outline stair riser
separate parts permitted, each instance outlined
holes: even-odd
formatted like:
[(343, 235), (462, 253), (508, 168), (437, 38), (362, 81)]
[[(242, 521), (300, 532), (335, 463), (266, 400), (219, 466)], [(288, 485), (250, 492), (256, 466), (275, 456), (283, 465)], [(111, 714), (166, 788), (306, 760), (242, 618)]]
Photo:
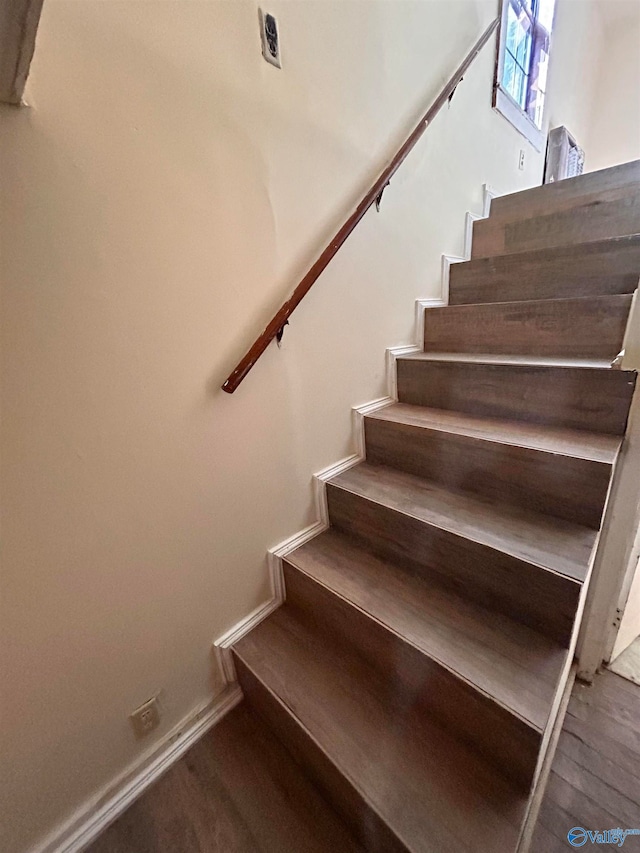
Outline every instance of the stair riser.
[(330, 522), (341, 531), (357, 537), (383, 557), (397, 561), (408, 569), (422, 574), (434, 573), (438, 580), (464, 596), (470, 596), (480, 603), (534, 628), (568, 646), (578, 601), (580, 586), (577, 582), (463, 537), (433, 526), (413, 517), (361, 497), (329, 483), (327, 489)]
[(478, 258), (589, 242), (640, 233), (640, 194), (636, 188), (635, 192), (627, 190), (581, 204), (570, 209), (534, 216), (528, 216), (515, 221), (505, 222), (497, 218), (480, 220), (474, 223), (473, 233), (472, 258)]
[(630, 195), (640, 183), (640, 161), (636, 160), (613, 168), (584, 174), (574, 179), (563, 180), (503, 196), (499, 196), (491, 200), (491, 217), (502, 222), (511, 222), (536, 215), (570, 210), (584, 206), (600, 199), (612, 200)]
[(354, 648), (393, 684), (394, 700), (400, 705), (419, 705), (444, 726), (475, 749), (524, 791), (528, 790), (534, 773), (541, 740), (540, 733), (494, 701), (353, 605), (285, 561), (284, 572), (288, 606), (293, 606), (304, 612), (306, 620)]
[(244, 663), (235, 650), (234, 657), (239, 682), (246, 700), (252, 709), (263, 719), (302, 768), (322, 792), (333, 807), (343, 818), (366, 849), (375, 853), (409, 853), (408, 848), (398, 839), (309, 734), (287, 707), (275, 697)]
[(577, 249), (536, 252), (519, 255), (508, 255), (452, 264), (449, 277), (449, 301), (451, 305), (581, 297), (633, 293), (637, 286), (640, 275), (640, 237), (631, 237), (582, 246)]
[(529, 367), (404, 359), (397, 359), (398, 398), (401, 402), (468, 413), (484, 417), (503, 418), (618, 435), (623, 435), (635, 383), (635, 375), (629, 372), (585, 368)]
[(598, 529), (606, 497), (612, 468), (609, 464), (525, 448), (369, 417), (365, 419), (366, 453), (368, 462), (391, 466), (451, 487), (494, 498)]
[(631, 295), (623, 295), (574, 300), (550, 300), (541, 302), (451, 306), (426, 309), (424, 323), (424, 348), (426, 352), (484, 353), (613, 360), (621, 350), (631, 301)]

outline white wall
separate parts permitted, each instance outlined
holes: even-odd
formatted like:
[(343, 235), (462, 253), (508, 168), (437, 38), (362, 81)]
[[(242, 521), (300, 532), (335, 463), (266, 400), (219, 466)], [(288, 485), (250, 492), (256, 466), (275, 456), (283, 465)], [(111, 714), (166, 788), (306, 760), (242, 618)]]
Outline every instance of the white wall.
[(546, 117), (550, 127), (566, 126), (586, 152), (585, 167), (586, 171), (593, 171), (590, 153), (590, 142), (593, 130), (596, 95), (600, 65), (605, 48), (602, 6), (610, 0), (556, 0), (556, 8), (546, 108)]
[[(0, 848), (4, 853), (24, 852), (149, 747), (134, 740), (126, 715), (157, 690), (162, 690), (163, 734), (221, 687), (210, 653), (210, 642), (267, 597), (266, 549), (312, 521), (310, 474), (351, 452), (350, 407), (384, 394), (384, 348), (411, 341), (414, 298), (439, 295), (440, 254), (461, 254), (465, 210), (480, 211), (482, 183), (504, 193), (540, 182), (542, 159), (490, 105), (495, 48), (490, 44), (387, 191), (380, 215), (372, 210), (295, 316), (280, 350), (273, 346), (232, 398), (218, 390), (226, 375), (368, 182), (497, 11), (496, 0), (270, 2), (280, 22), (284, 69), (273, 69), (260, 58), (256, 1), (46, 0), (27, 98), (32, 108), (0, 112), (2, 275), (2, 525), (3, 808)], [(561, 0), (549, 92), (554, 123), (590, 114), (593, 92), (560, 73), (569, 60), (583, 68), (601, 35), (592, 4)], [(525, 171), (516, 170), (520, 148), (526, 151)], [(577, 25), (588, 37), (586, 43), (573, 37)]]
[[(597, 65), (597, 80), (586, 160), (588, 168), (592, 170), (640, 158), (640, 3), (635, 0), (610, 0), (599, 7), (603, 31), (602, 45)], [(626, 452), (632, 469), (628, 475), (629, 487), (624, 491), (625, 511), (622, 525), (619, 511), (614, 520), (617, 524), (616, 542), (611, 552), (611, 561), (604, 564), (605, 574), (615, 578), (616, 574), (612, 569), (618, 564), (629, 565), (620, 590), (620, 578), (602, 618), (608, 628), (605, 659), (615, 659), (640, 633), (640, 574), (637, 557), (640, 540), (637, 499), (637, 467), (640, 462), (640, 403), (636, 400), (629, 424)], [(633, 316), (634, 338), (625, 340), (626, 353), (625, 364), (629, 369), (640, 369), (640, 314), (636, 311)], [(598, 642), (591, 664), (599, 666), (602, 656), (602, 647)], [(624, 610), (618, 631), (613, 627), (617, 621), (616, 609)], [(594, 624), (593, 630), (596, 638), (600, 633)]]
[(640, 634), (640, 559), (637, 555), (640, 551), (640, 542), (636, 542), (634, 553), (634, 563), (632, 567), (633, 577), (619, 629), (616, 636), (610, 660), (617, 658)]
[(588, 142), (587, 162), (590, 170), (598, 169), (640, 158), (640, 3), (635, 0), (609, 0), (601, 9), (604, 28), (603, 47), (597, 66), (597, 84), (593, 109), (592, 129)]

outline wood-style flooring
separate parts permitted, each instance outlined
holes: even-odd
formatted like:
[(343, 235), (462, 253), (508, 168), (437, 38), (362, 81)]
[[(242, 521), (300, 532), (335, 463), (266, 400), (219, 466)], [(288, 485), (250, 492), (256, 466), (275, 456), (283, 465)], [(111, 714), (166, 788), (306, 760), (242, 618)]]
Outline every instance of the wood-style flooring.
[[(616, 828), (640, 830), (640, 687), (611, 672), (605, 672), (597, 676), (592, 686), (576, 683), (572, 693), (535, 832), (530, 853), (563, 853), (576, 848), (569, 843), (567, 833), (575, 827), (593, 831), (610, 830)], [(640, 835), (627, 837), (622, 846), (592, 843), (589, 837), (582, 846), (584, 850), (619, 849), (629, 852), (640, 851)]]
[[(342, 823), (297, 767), (283, 747), (242, 703), (175, 765), (90, 847), (88, 853), (281, 853), (364, 853)], [(530, 853), (564, 853), (575, 848), (567, 840), (567, 832), (577, 826), (587, 830), (640, 829), (640, 687), (608, 671), (597, 676), (592, 686), (575, 683), (533, 839)], [(621, 849), (640, 852), (640, 835), (627, 837)], [(586, 840), (585, 849), (612, 849), (614, 845), (598, 845)]]
[(198, 743), (96, 840), (86, 853), (290, 853), (363, 853), (346, 828), (268, 729), (241, 703)]

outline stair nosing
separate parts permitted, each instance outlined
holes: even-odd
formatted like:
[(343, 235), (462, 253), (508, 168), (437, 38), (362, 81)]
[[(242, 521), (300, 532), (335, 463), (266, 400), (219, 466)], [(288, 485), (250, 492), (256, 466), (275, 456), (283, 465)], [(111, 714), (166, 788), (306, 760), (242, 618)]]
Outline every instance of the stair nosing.
[[(465, 535), (441, 524), (423, 519), (411, 512), (361, 493), (339, 483), (335, 480), (342, 475), (340, 474), (328, 481), (326, 485), (331, 485), (357, 497), (406, 516), (429, 526), (443, 531), (460, 539), (464, 539), (482, 547), (501, 553), (539, 569), (543, 570), (576, 584), (580, 587), (583, 586), (594, 556), (594, 552), (597, 542), (597, 531), (593, 531), (596, 537), (590, 551), (589, 559), (585, 567), (585, 579), (579, 579), (564, 573), (550, 566), (545, 565), (531, 558), (516, 554), (510, 550), (483, 542), (471, 535)], [(580, 529), (592, 530), (586, 526), (568, 522), (563, 522)], [(358, 463), (376, 467), (384, 468), (388, 466), (374, 466), (365, 461)], [(413, 477), (418, 480), (423, 479), (411, 474), (403, 473), (407, 476)]]
[(603, 250), (616, 248), (616, 244), (637, 244), (640, 248), (640, 232), (612, 237), (592, 239), (581, 243), (574, 243), (560, 244), (542, 248), (532, 249), (526, 249), (506, 255), (499, 254), (461, 260), (460, 265), (486, 263), (490, 261), (505, 258), (516, 260), (521, 256), (560, 254), (598, 254), (599, 252), (587, 249), (585, 253), (583, 247), (602, 246)]
[[(534, 368), (589, 369), (607, 371), (617, 371), (618, 369), (610, 359), (595, 359), (581, 358), (573, 359), (560, 356), (543, 356), (494, 353), (469, 353), (458, 351), (429, 351), (421, 350), (417, 352), (403, 354), (397, 357), (397, 361), (422, 361), (464, 364), (466, 363), (499, 366)], [(632, 371), (618, 371), (624, 373), (635, 373)]]
[(432, 651), (423, 648), (413, 640), (401, 633), (393, 627), (370, 612), (364, 609), (351, 598), (347, 597), (343, 594), (311, 574), (292, 560), (295, 551), (282, 558), (296, 570), (300, 572), (312, 581), (342, 600), (376, 623), (421, 654), (432, 660), (452, 675), (517, 719), (536, 733), (542, 735), (547, 723), (541, 727), (518, 712), (468, 678), (443, 660)]
[(434, 306), (426, 306), (425, 311), (441, 311), (447, 309), (468, 309), (476, 307), (480, 305), (485, 306), (502, 306), (506, 305), (521, 306), (532, 306), (545, 305), (552, 302), (562, 302), (566, 303), (571, 302), (581, 302), (601, 300), (624, 300), (631, 301), (634, 291), (628, 293), (614, 294), (603, 294), (582, 296), (562, 297), (555, 297), (542, 299), (508, 300), (472, 303), (450, 304)]
[[(473, 433), (466, 431), (462, 427), (448, 426), (443, 426), (436, 423), (425, 424), (415, 423), (402, 419), (397, 420), (386, 418), (382, 412), (396, 406), (409, 406), (427, 411), (449, 412), (453, 415), (457, 415), (462, 419), (472, 419), (474, 416), (456, 410), (442, 409), (394, 401), (383, 408), (365, 415), (365, 419), (376, 420), (391, 424), (397, 424), (416, 429), (454, 435), (492, 444), (515, 447), (526, 450), (574, 459), (594, 462), (612, 467), (615, 465), (620, 449), (623, 437), (586, 430), (565, 430), (577, 433), (583, 432), (587, 435), (596, 435), (613, 439), (612, 444), (616, 444), (616, 448), (606, 452), (611, 454), (612, 458), (608, 460), (596, 458), (585, 453), (571, 452), (564, 450), (556, 450), (526, 443), (522, 440), (503, 438)], [(521, 424), (523, 421), (495, 418), (478, 418), (482, 420), (493, 420), (501, 424)], [(558, 428), (536, 425), (541, 429), (545, 429), (550, 433), (562, 431)]]

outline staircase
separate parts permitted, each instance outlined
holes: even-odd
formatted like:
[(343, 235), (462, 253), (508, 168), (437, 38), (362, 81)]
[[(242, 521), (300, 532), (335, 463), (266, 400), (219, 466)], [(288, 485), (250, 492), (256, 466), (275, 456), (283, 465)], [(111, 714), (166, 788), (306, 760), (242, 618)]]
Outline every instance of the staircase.
[(331, 528), (284, 558), (286, 603), (233, 646), (233, 655), (246, 706), (278, 737), (366, 851), (428, 853), (508, 853), (518, 848), (529, 799), (573, 657), (577, 625), (613, 471), (624, 433), (636, 375), (611, 366), (621, 350), (632, 298), (640, 272), (640, 161), (612, 169), (495, 199), (488, 219), (475, 223), (472, 260), (451, 267), (449, 306), (426, 311), (424, 351), (397, 361), (398, 402), (365, 417), (366, 460), (326, 483)]

